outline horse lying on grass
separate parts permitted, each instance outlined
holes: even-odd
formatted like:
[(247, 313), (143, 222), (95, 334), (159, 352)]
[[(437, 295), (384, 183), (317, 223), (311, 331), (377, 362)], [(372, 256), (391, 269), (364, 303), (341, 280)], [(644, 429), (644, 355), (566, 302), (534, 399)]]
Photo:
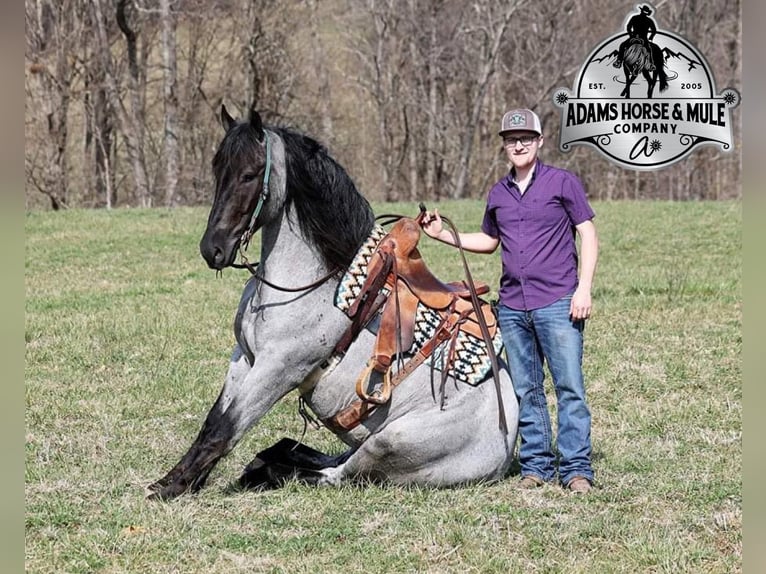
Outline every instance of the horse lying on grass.
[[(343, 275), (378, 228), (371, 209), (346, 173), (314, 139), (284, 128), (264, 128), (257, 112), (251, 111), (248, 121), (235, 121), (223, 107), (220, 113), (226, 132), (214, 158), (215, 197), (199, 250), (209, 266), (217, 271), (234, 264), (235, 257), (258, 229), (262, 232), (260, 263), (244, 289), (235, 318), (235, 346), (224, 385), (190, 449), (167, 475), (149, 487), (153, 499), (170, 499), (202, 487), (213, 468), (282, 397), (299, 389), (304, 403), (350, 448), (338, 456), (329, 456), (287, 439), (258, 454), (239, 479), (243, 487), (276, 487), (291, 477), (314, 484), (338, 485), (343, 480), (357, 478), (439, 486), (448, 486), (502, 478), (509, 470), (516, 436), (518, 410), (507, 367), (500, 359), (496, 387), (489, 372), (481, 383), (465, 383), (452, 372), (442, 372), (441, 397), (434, 390), (434, 364), (410, 362), (411, 373), (397, 381), (395, 390), (380, 388), (388, 375), (385, 368), (372, 370), (370, 359), (380, 342), (375, 336), (375, 320), (358, 326), (352, 337), (348, 337), (353, 320), (336, 304)], [(393, 361), (401, 366), (407, 346), (401, 341), (401, 317), (394, 316), (397, 338)], [(454, 352), (455, 336), (430, 351)], [(354, 407), (363, 414), (349, 423), (340, 419)]]

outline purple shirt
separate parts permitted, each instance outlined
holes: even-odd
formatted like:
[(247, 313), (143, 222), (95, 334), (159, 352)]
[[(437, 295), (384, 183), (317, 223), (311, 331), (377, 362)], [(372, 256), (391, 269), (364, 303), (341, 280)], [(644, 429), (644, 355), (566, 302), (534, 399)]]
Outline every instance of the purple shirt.
[(575, 226), (593, 218), (595, 214), (588, 202), (582, 183), (575, 175), (568, 171), (543, 164), (538, 159), (532, 177), (523, 196), (513, 181), (511, 173), (496, 183), (489, 192), (482, 227), (484, 233), (500, 240), (503, 273), (501, 278), (499, 295), (501, 303), (515, 310), (533, 310), (549, 305), (564, 296), (573, 293), (578, 284), (578, 258), (575, 240)]

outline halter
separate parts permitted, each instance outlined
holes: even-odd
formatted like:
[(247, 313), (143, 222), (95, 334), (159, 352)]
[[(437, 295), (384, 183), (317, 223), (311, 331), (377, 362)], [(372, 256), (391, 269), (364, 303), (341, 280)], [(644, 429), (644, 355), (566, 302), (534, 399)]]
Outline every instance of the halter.
[(248, 227), (241, 237), (240, 244), (240, 251), (244, 258), (244, 252), (247, 248), (250, 240), (254, 234), (256, 221), (266, 200), (269, 195), (269, 183), (271, 168), (271, 146), (267, 131), (264, 129), (264, 135), (266, 147), (266, 162), (265, 171), (262, 188), (258, 201), (249, 223)]

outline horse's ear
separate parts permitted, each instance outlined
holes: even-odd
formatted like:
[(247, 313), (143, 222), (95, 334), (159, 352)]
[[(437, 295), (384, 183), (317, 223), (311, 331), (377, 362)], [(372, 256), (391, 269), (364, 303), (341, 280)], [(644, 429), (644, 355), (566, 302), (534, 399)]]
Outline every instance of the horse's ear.
[(249, 120), (251, 125), (255, 130), (258, 135), (259, 140), (263, 141), (264, 135), (262, 120), (260, 115), (254, 107), (250, 108)]
[(236, 123), (236, 121), (228, 112), (222, 103), (221, 110), (221, 122), (226, 131), (230, 130)]

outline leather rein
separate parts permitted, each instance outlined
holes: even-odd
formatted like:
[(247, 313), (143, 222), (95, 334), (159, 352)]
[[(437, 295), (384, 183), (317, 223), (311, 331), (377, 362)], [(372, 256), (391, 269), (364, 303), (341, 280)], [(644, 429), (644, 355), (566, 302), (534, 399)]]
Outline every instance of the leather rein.
[(337, 268), (313, 282), (307, 285), (299, 287), (286, 287), (277, 285), (267, 280), (261, 275), (257, 273), (256, 269), (260, 262), (250, 263), (240, 248), (240, 253), (242, 260), (242, 264), (232, 264), (231, 267), (242, 269), (246, 269), (260, 282), (276, 290), (284, 292), (298, 292), (307, 291), (321, 285), (340, 272), (341, 268)]

